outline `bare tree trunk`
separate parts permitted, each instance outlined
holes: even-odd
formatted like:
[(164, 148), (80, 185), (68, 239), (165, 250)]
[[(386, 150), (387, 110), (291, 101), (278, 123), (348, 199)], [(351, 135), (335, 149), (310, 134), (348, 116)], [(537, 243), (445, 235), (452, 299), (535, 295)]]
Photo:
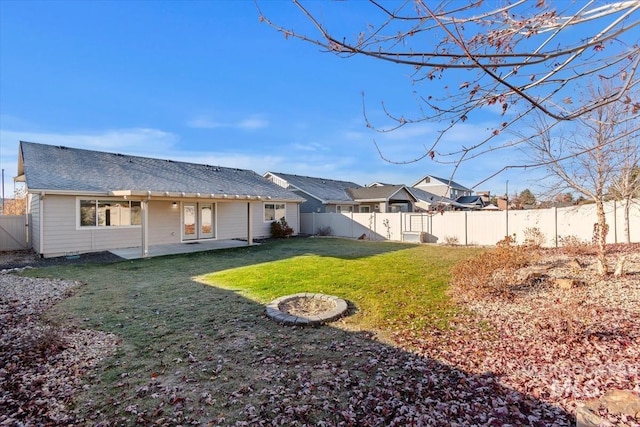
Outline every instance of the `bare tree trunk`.
[(631, 203), (631, 197), (626, 197), (623, 209), (624, 213), (624, 231), (626, 242), (627, 244), (631, 243), (630, 238), (630, 229), (629, 218)]
[(597, 199), (596, 204), (598, 223), (597, 221), (594, 237), (597, 241), (598, 248), (598, 252), (597, 256), (598, 260), (598, 272), (600, 275), (604, 275), (608, 274), (608, 268), (606, 260), (606, 238), (608, 230), (608, 226), (606, 222), (603, 199)]

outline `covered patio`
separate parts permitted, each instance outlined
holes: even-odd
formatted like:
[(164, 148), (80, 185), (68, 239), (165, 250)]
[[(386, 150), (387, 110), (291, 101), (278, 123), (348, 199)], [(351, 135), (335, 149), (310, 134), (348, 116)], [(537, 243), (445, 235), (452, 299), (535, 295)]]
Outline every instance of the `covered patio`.
[[(145, 256), (140, 247), (136, 247), (110, 250), (110, 252), (120, 257), (128, 260), (137, 259), (145, 257), (153, 257), (180, 254), (200, 252), (215, 250), (250, 246), (247, 241), (232, 239), (227, 240), (209, 240), (188, 242), (160, 245), (149, 245), (148, 252)], [(252, 243), (254, 246), (256, 243)]]

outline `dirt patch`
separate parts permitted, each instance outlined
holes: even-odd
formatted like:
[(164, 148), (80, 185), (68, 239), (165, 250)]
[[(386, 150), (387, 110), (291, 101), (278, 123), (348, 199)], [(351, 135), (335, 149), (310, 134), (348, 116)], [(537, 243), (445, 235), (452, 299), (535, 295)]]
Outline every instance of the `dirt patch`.
[(278, 308), (285, 313), (296, 316), (305, 317), (315, 316), (335, 309), (335, 304), (334, 302), (318, 298), (296, 297), (287, 300), (279, 304)]
[(0, 391), (0, 425), (71, 425), (75, 423), (74, 415), (68, 411), (68, 406), (93, 368), (98, 365), (114, 351), (119, 340), (114, 335), (85, 329), (64, 328), (41, 321), (40, 315), (55, 302), (70, 295), (81, 283), (71, 281), (23, 277), (12, 274), (0, 274)]
[(110, 263), (124, 260), (111, 252), (105, 251), (48, 258), (43, 258), (32, 251), (6, 251), (0, 253), (0, 270), (5, 270), (17, 268), (32, 267), (43, 267), (61, 265), (83, 264), (90, 263)]

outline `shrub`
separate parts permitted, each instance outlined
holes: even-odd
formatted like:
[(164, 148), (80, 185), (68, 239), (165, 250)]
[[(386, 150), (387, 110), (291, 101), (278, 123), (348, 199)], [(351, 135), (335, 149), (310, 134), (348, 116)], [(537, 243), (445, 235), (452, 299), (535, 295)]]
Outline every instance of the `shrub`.
[(332, 228), (329, 226), (322, 226), (317, 229), (317, 233), (315, 233), (319, 236), (331, 236), (333, 232)]
[(457, 237), (455, 236), (445, 236), (443, 240), (444, 240), (444, 244), (450, 246), (454, 246), (459, 244), (459, 241)]
[(546, 238), (539, 228), (535, 227), (529, 227), (524, 229), (524, 245), (527, 246), (537, 248), (541, 247), (546, 241)]
[(583, 255), (596, 253), (595, 252), (594, 244), (593, 246), (590, 242), (581, 239), (574, 235), (569, 235), (567, 236), (559, 236), (558, 239), (559, 246), (562, 247), (564, 253), (568, 255)]
[(498, 242), (495, 250), (483, 253), (479, 256), (457, 265), (452, 272), (452, 295), (461, 299), (474, 299), (492, 297), (508, 297), (512, 295), (511, 286), (516, 283), (515, 271), (530, 264), (535, 254), (530, 247), (514, 245), (515, 237), (507, 236), (502, 240)]
[(293, 234), (293, 230), (287, 223), (284, 217), (279, 220), (280, 221), (275, 221), (271, 223), (271, 236), (274, 238), (287, 238)]

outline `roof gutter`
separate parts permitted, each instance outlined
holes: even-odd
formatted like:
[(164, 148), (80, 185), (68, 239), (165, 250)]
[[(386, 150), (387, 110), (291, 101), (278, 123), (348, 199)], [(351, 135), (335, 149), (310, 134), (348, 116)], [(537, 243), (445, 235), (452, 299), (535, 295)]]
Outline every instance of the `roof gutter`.
[(65, 190), (38, 189), (27, 188), (27, 192), (31, 194), (38, 194), (45, 193), (48, 195), (83, 195), (108, 196), (110, 192), (98, 191), (87, 191)]
[(108, 193), (108, 195), (118, 197), (141, 197), (186, 198), (197, 198), (206, 199), (227, 200), (231, 201), (236, 200), (245, 200), (266, 201), (273, 200), (296, 203), (300, 203), (303, 201), (299, 199), (281, 199), (270, 196), (265, 196), (242, 194), (233, 194), (203, 193), (159, 191), (125, 190), (113, 190)]

